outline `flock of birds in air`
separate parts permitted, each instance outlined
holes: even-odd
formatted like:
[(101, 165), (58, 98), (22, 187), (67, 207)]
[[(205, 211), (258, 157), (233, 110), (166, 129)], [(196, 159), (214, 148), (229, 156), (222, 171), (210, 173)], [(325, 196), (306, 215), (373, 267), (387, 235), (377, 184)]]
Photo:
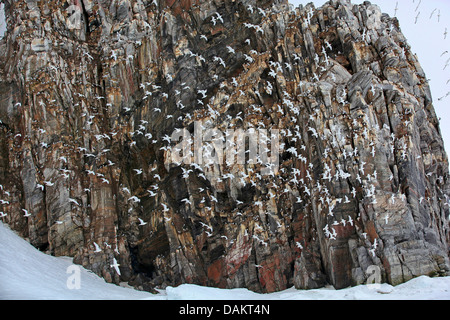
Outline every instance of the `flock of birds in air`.
[[(354, 219), (359, 218), (350, 216), (335, 218), (334, 210), (339, 204), (348, 204), (361, 193), (354, 187), (346, 194), (338, 198), (333, 197), (327, 187), (326, 182), (352, 177), (361, 185), (363, 197), (369, 203), (375, 205), (377, 201), (375, 183), (378, 174), (376, 170), (368, 172), (365, 161), (360, 162), (357, 172), (349, 173), (344, 165), (327, 163), (328, 155), (334, 147), (342, 150), (341, 161), (354, 163), (359, 155), (358, 147), (350, 148), (346, 145), (344, 135), (338, 127), (336, 132), (330, 132), (320, 135), (315, 128), (314, 123), (319, 116), (317, 112), (310, 115), (307, 122), (307, 133), (314, 137), (329, 141), (330, 146), (325, 149), (323, 156), (324, 171), (320, 181), (314, 181), (311, 172), (313, 164), (308, 162), (307, 147), (303, 144), (298, 148), (294, 145), (284, 150), (303, 163), (306, 168), (303, 174), (298, 168), (292, 168), (290, 179), (280, 184), (273, 182), (269, 187), (273, 188), (268, 194), (269, 199), (287, 193), (295, 194), (296, 203), (302, 204), (315, 193), (317, 201), (330, 218), (334, 218), (323, 229), (325, 237), (334, 241), (338, 236), (335, 226), (355, 227)], [(316, 72), (311, 75), (312, 82), (299, 83), (304, 96), (309, 94), (308, 84), (320, 82), (320, 72), (326, 72), (331, 64), (329, 54), (333, 49), (332, 45), (325, 41), (321, 52), (315, 55)], [(370, 130), (364, 125), (371, 121), (365, 116), (357, 119), (351, 119), (353, 127), (362, 129), (354, 131), (353, 140), (359, 136), (363, 138), (365, 147), (370, 150), (369, 154), (375, 159), (376, 151)], [(261, 175), (249, 168), (247, 172), (239, 172), (239, 178), (229, 172), (215, 178), (220, 182), (229, 179), (238, 179), (242, 186), (249, 184), (256, 186), (258, 180), (262, 179)], [(288, 93), (284, 92), (282, 103), (277, 110), (279, 114), (292, 117), (292, 122), (296, 123), (299, 110)], [(275, 79), (286, 70), (291, 70), (294, 64), (301, 62), (301, 58), (293, 53), (293, 63), (270, 62), (270, 77)], [(294, 142), (302, 141), (301, 127), (297, 124), (291, 129), (280, 129), (281, 136)], [(198, 177), (207, 180), (207, 174), (202, 166), (194, 163), (187, 168), (182, 167), (183, 178), (188, 178), (192, 174), (197, 173)], [(152, 176), (155, 182), (146, 192), (146, 196), (158, 199), (161, 176), (155, 172), (158, 166), (152, 166)], [(146, 132), (147, 121), (141, 120), (132, 136), (143, 136), (154, 144), (160, 142), (150, 132)], [(148, 82), (139, 86), (145, 93), (143, 99), (147, 99), (159, 92), (165, 100), (169, 95), (159, 91), (161, 87)], [(395, 143), (396, 136), (392, 134), (389, 142), (391, 152), (397, 151), (401, 153), (402, 160), (406, 160), (409, 155), (406, 143), (400, 146)], [(132, 204), (140, 204), (143, 195), (133, 195), (128, 187), (122, 186), (121, 191), (125, 194), (129, 194), (127, 201)], [(110, 150), (104, 150), (99, 153), (91, 152), (86, 148), (78, 147), (77, 151), (87, 158), (95, 159)], [(268, 246), (267, 240), (257, 232), (264, 229), (256, 223), (253, 237), (260, 245)], [(170, 223), (172, 219), (169, 206), (159, 202), (165, 223)], [(243, 55), (247, 64), (255, 63), (259, 53), (252, 49)], [(204, 188), (199, 188), (199, 193), (205, 193), (209, 198), (210, 206), (205, 208), (210, 210), (218, 200), (214, 195)], [(110, 184), (110, 180), (105, 175), (94, 170), (85, 170), (88, 175), (97, 176), (104, 184)], [(174, 147), (170, 136), (164, 135), (161, 140), (166, 144), (161, 147), (161, 151), (169, 151)], [(204, 106), (208, 91), (197, 89), (198, 104)], [(36, 187), (42, 190), (55, 186), (55, 181), (48, 180), (37, 183)], [(406, 197), (400, 190), (397, 194), (393, 193), (389, 202), (406, 201)], [(337, 104), (346, 104), (347, 93), (345, 89), (336, 95)], [(258, 13), (264, 18), (267, 14), (266, 10), (248, 5), (247, 10), (252, 13)], [(212, 225), (200, 222), (208, 238), (214, 234)], [(211, 18), (211, 22), (214, 26), (223, 22), (223, 18), (217, 11)], [(231, 83), (238, 95), (246, 95), (244, 91), (238, 89), (239, 83), (238, 78), (232, 78)], [(245, 23), (246, 28), (253, 29), (256, 34), (265, 32), (262, 26)], [(118, 132), (111, 132), (107, 134), (95, 135), (97, 141), (113, 138)], [(207, 103), (206, 107), (211, 119), (216, 119), (220, 114)], [(205, 58), (200, 54), (187, 50), (187, 55), (205, 63)], [(302, 18), (304, 24), (309, 25), (314, 13), (312, 9)], [(222, 57), (215, 56), (212, 62), (225, 68), (227, 64)], [(61, 177), (68, 180), (71, 175), (71, 170), (61, 168)], [(377, 239), (374, 239), (369, 250), (374, 257), (378, 246)], [(419, 0), (416, 9), (415, 24), (421, 16), (420, 5), (422, 0)], [(440, 18), (441, 14), (439, 9), (434, 9), (429, 18)], [(112, 49), (110, 59), (116, 61), (121, 58), (116, 51)], [(261, 112), (261, 107), (252, 104), (248, 109), (255, 113)], [(80, 200), (68, 198), (72, 206), (81, 207)], [(227, 54), (236, 55), (236, 48), (227, 45)], [(365, 30), (361, 30), (361, 41), (370, 41)], [(134, 168), (133, 173), (138, 176), (144, 174), (143, 168)], [(206, 144), (204, 152), (213, 152), (214, 144)], [(138, 226), (146, 226), (148, 222), (137, 216)], [(187, 206), (192, 205), (192, 199), (184, 198), (180, 202)], [(94, 252), (102, 252), (101, 246), (93, 241)], [(32, 218), (33, 214), (22, 208), (24, 218)], [(85, 114), (88, 124), (94, 122), (95, 116)], [(267, 81), (266, 91), (270, 94), (274, 87)], [(114, 257), (112, 266), (120, 274), (117, 261)], [(194, 119), (193, 115), (187, 113), (179, 119)], [(377, 93), (377, 86), (372, 84), (371, 91), (374, 97)], [(389, 213), (382, 217), (385, 224), (389, 225)], [(182, 111), (185, 107), (180, 99), (176, 106)], [(424, 195), (420, 195), (419, 203), (430, 200)], [(10, 201), (0, 198), (0, 205), (8, 205)], [(252, 204), (258, 207), (263, 206), (263, 201), (257, 201)], [(199, 35), (200, 39), (208, 43), (207, 35)], [(64, 164), (68, 162), (66, 157), (62, 156), (58, 159)], [(0, 186), (3, 195), (10, 196), (9, 192)], [(237, 207), (233, 213), (237, 216), (243, 216)], [(44, 150), (50, 146), (42, 141), (40, 145)], [(300, 249), (304, 248), (302, 243), (297, 241), (296, 246)], [(153, 112), (157, 114), (163, 111), (159, 108), (154, 108)], [(1, 211), (0, 218), (5, 218), (8, 213)], [(245, 44), (251, 46), (251, 39), (245, 39)], [(235, 117), (243, 120), (244, 114), (240, 113)], [(446, 57), (450, 52), (444, 51), (440, 57)], [(444, 71), (450, 64), (450, 57), (445, 64)], [(281, 173), (289, 174), (285, 168), (280, 168)], [(38, 132), (43, 135), (46, 131), (39, 127)], [(175, 90), (175, 96), (181, 94), (182, 90)], [(367, 233), (360, 233), (367, 241)], [(89, 59), (93, 59), (86, 51), (85, 56)], [(444, 40), (447, 39), (447, 29), (445, 29)], [(131, 61), (134, 56), (128, 56), (126, 60)], [(388, 181), (395, 180), (392, 173)], [(125, 107), (124, 112), (131, 112), (129, 108)], [(410, 125), (406, 116), (405, 126)], [(109, 159), (107, 165), (115, 165)], [(277, 219), (277, 227), (283, 227)], [(396, 14), (399, 6), (397, 1), (395, 12)], [(207, 198), (203, 197), (202, 202), (206, 203)], [(187, 88), (188, 84), (183, 83), (183, 88)], [(104, 246), (112, 247), (105, 241)], [(236, 200), (238, 206), (243, 202)], [(227, 235), (221, 235), (227, 241)], [(174, 117), (169, 114), (166, 119)], [(42, 100), (38, 103), (45, 106)], [(56, 221), (58, 225), (64, 221)], [(381, 128), (374, 128), (376, 132)], [(96, 99), (105, 99), (103, 96)], [(171, 76), (167, 75), (169, 82)], [(404, 56), (404, 52), (398, 53)], [(133, 141), (131, 146), (137, 142)]]
[[(414, 24), (427, 23), (422, 19), (426, 19), (429, 21), (434, 21), (439, 23), (443, 22), (441, 10), (440, 8), (434, 8), (429, 14), (421, 11), (422, 0), (416, 1), (418, 0), (412, 0), (415, 7), (414, 11), (416, 15), (414, 17)], [(444, 59), (442, 71), (448, 72), (450, 64), (450, 56), (448, 50), (444, 50), (440, 55), (439, 59)], [(444, 25), (442, 32), (442, 41), (446, 41), (448, 37), (448, 27)], [(439, 101), (446, 99), (450, 96), (450, 89), (446, 94), (442, 96), (437, 99)], [(394, 16), (396, 16), (399, 8), (399, 1), (396, 1)], [(444, 86), (450, 86), (450, 78), (448, 78)], [(444, 12), (447, 14), (449, 12)]]

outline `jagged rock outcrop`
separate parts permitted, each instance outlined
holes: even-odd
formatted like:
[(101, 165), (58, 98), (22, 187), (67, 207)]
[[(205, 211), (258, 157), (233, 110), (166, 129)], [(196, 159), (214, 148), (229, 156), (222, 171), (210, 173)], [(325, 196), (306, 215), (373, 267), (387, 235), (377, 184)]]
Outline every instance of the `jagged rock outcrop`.
[[(317, 9), (310, 5), (294, 9), (284, 0), (220, 0), (78, 0), (68, 1), (4, 0), (9, 30), (0, 44), (1, 205), (2, 219), (37, 247), (54, 255), (65, 255), (114, 283), (125, 281), (141, 289), (190, 283), (228, 288), (243, 287), (265, 293), (290, 288), (315, 288), (330, 284), (338, 288), (364, 283), (376, 271), (381, 281), (397, 284), (419, 275), (449, 275), (449, 174), (448, 163), (427, 79), (396, 21), (368, 2), (360, 5), (334, 0)], [(197, 124), (225, 133), (227, 129), (279, 129), (279, 167), (269, 168), (261, 158), (216, 164), (170, 161), (178, 151), (170, 135), (183, 129), (193, 135)], [(200, 144), (202, 150), (231, 139), (221, 134)], [(271, 149), (276, 140), (261, 139), (257, 143)], [(112, 265), (115, 258), (120, 265), (120, 276)]]

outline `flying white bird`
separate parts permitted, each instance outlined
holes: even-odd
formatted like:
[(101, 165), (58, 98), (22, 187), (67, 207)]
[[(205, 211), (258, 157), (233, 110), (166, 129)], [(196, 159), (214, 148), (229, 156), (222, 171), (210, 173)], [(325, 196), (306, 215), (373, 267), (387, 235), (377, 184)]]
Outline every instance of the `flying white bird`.
[(234, 54), (235, 54), (235, 50), (230, 46), (226, 46), (226, 48), (227, 48), (229, 53)]
[(138, 218), (139, 222), (140, 222), (139, 225), (142, 226), (147, 224), (147, 222), (145, 222), (140, 218)]
[(217, 20), (221, 21), (221, 23), (224, 23), (224, 21), (221, 15), (217, 12), (216, 11)]
[(351, 217), (352, 216), (348, 216), (348, 222), (352, 227), (353, 225), (353, 221)]
[(121, 275), (120, 270), (119, 268), (120, 264), (118, 264), (116, 259), (114, 257), (113, 260), (113, 264), (109, 266), (116, 268), (115, 269), (116, 271), (119, 275), (119, 276)]
[(140, 200), (137, 196), (133, 196), (129, 198), (128, 201), (131, 201), (138, 202), (139, 204)]
[(318, 138), (318, 136), (317, 132), (314, 128), (310, 127), (309, 126), (308, 131), (312, 132), (312, 135), (317, 138)]
[(185, 198), (180, 201), (184, 202), (185, 202), (185, 203), (190, 205), (192, 203), (188, 200), (190, 199)]
[(97, 253), (102, 251), (98, 244), (96, 242), (92, 242), (94, 243), (95, 251), (93, 252)]
[(111, 58), (113, 58), (116, 62), (117, 60), (117, 55), (115, 51), (113, 49), (110, 57)]
[(23, 212), (24, 210), (24, 217), (30, 217), (31, 215), (26, 209), (22, 209)]
[(75, 199), (69, 198), (68, 197), (68, 201), (71, 203), (74, 203), (75, 205), (80, 206), (80, 205)]
[(211, 232), (213, 232), (213, 228), (210, 226), (202, 222), (199, 223), (204, 227), (208, 228)]
[(147, 192), (148, 192), (150, 197), (154, 197), (157, 196), (157, 193), (156, 193), (151, 190), (147, 190)]
[(226, 67), (225, 61), (221, 58), (216, 56), (215, 57), (214, 55), (213, 59), (215, 62), (218, 61), (220, 65), (221, 64), (225, 69)]

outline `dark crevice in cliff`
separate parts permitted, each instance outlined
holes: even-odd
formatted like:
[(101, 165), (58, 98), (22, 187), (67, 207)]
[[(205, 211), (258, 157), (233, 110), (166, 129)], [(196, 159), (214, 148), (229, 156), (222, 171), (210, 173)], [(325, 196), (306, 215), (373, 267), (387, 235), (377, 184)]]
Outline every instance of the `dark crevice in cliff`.
[(91, 27), (90, 24), (88, 11), (86, 9), (85, 4), (83, 0), (79, 0), (81, 4), (82, 9), (82, 13), (84, 21), (85, 27), (85, 32), (88, 39), (89, 39), (89, 35), (91, 31)]

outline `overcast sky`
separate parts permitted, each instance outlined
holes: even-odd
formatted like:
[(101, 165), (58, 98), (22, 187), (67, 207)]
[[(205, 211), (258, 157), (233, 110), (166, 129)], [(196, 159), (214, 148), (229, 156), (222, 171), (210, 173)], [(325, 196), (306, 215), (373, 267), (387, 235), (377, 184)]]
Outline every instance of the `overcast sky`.
[[(413, 52), (417, 54), (419, 61), (429, 80), (433, 97), (433, 102), (437, 115), (441, 118), (440, 125), (447, 153), (450, 151), (450, 48), (450, 0), (374, 0), (370, 2), (379, 6), (384, 13), (394, 16), (396, 11), (396, 16), (399, 20), (402, 31), (408, 40)], [(306, 1), (300, 0), (288, 0), (297, 7), (300, 4), (305, 4), (312, 2), (318, 7), (324, 4), (325, 0)], [(363, 3), (363, 0), (353, 0), (352, 3)], [(445, 39), (445, 34), (447, 27), (449, 32)], [(398, 10), (395, 9), (397, 5)]]
[(2, 3), (0, 3), (0, 40), (2, 37), (6, 30), (6, 26), (4, 12), (4, 4)]

